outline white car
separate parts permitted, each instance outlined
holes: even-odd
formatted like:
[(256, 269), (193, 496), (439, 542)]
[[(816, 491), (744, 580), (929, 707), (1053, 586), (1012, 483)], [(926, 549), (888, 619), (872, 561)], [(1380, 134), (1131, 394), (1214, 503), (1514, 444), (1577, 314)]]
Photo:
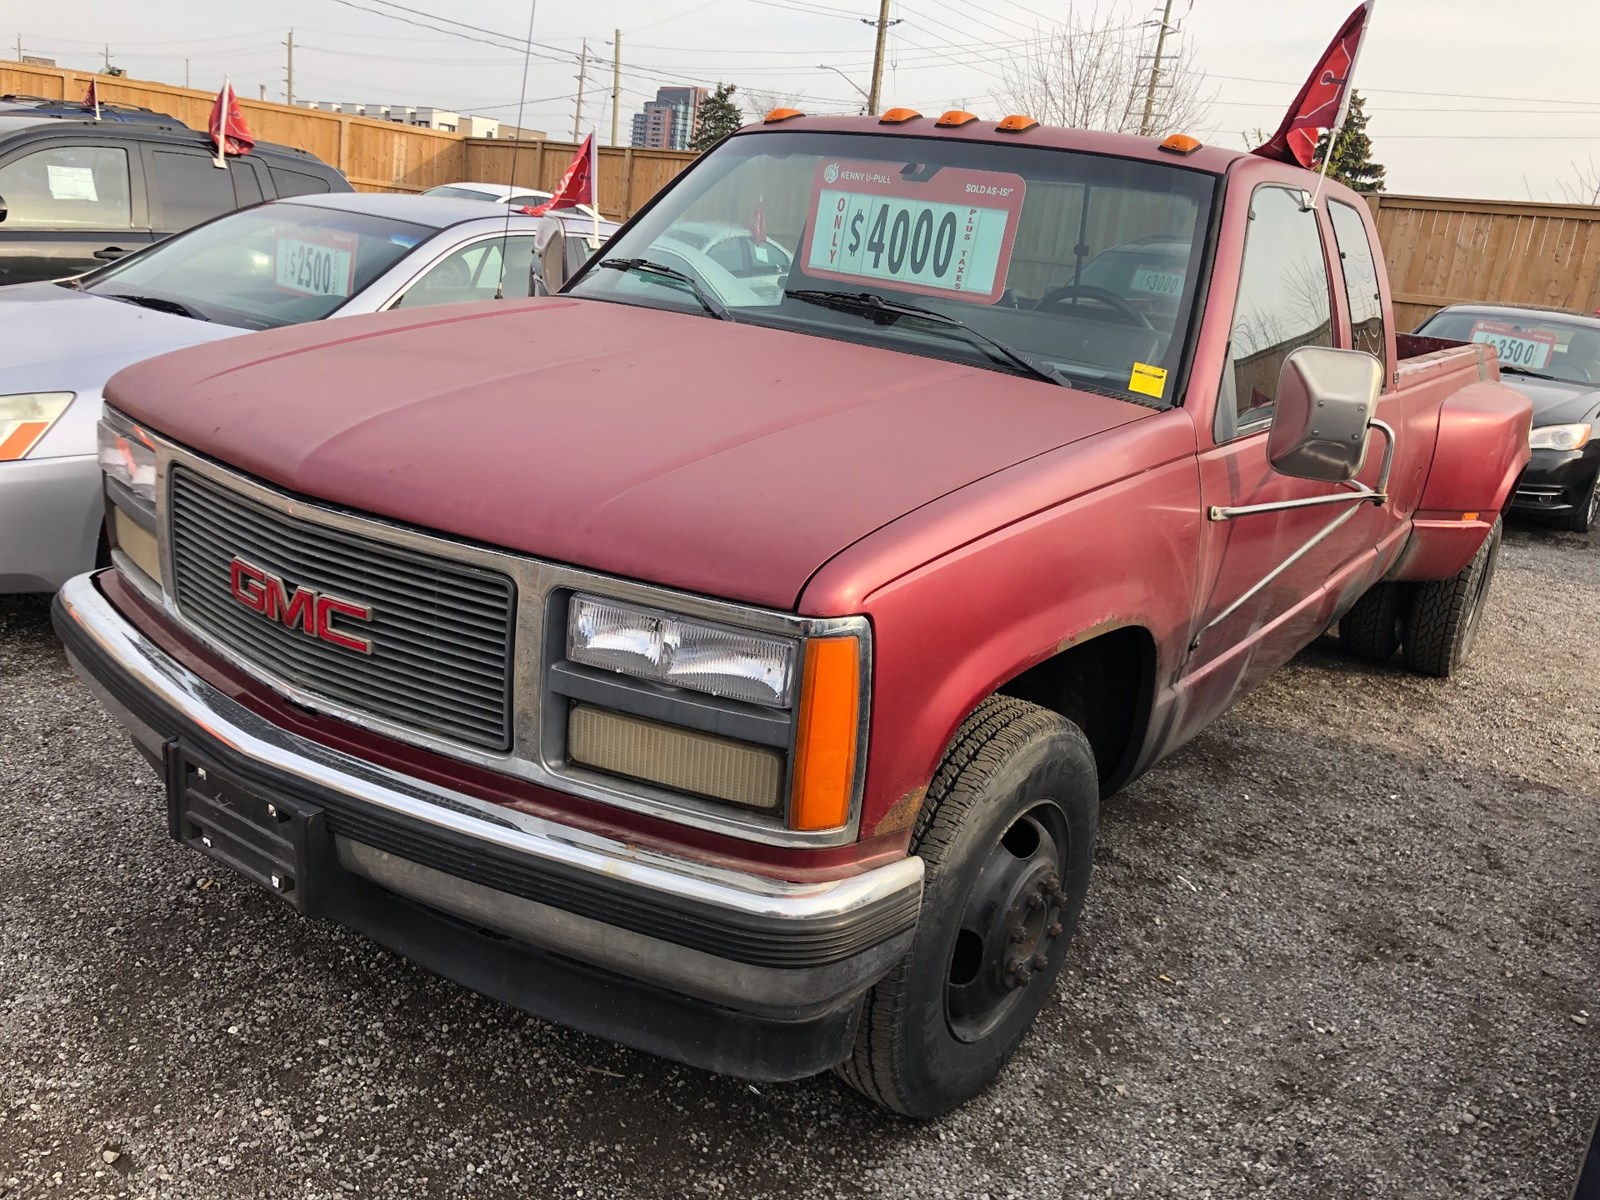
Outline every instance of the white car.
[[(535, 207), (554, 199), (551, 192), (496, 183), (462, 182), (432, 188), (422, 192), (422, 196), (480, 200), (493, 203), (509, 205), (514, 208)], [(592, 219), (595, 213), (588, 205), (578, 205), (575, 210)]]

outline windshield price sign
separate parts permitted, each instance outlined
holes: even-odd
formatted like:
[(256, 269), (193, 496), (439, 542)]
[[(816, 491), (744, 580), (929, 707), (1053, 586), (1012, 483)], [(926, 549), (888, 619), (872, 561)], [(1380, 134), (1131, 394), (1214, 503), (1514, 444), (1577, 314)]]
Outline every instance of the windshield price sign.
[(1533, 329), (1516, 329), (1509, 323), (1490, 321), (1478, 321), (1472, 327), (1470, 342), (1494, 344), (1502, 364), (1539, 371), (1549, 363), (1558, 341), (1554, 333)]
[(825, 160), (817, 168), (806, 273), (819, 278), (886, 283), (901, 291), (951, 297), (977, 303), (994, 303), (1002, 296), (1025, 189), (1024, 179), (1014, 174), (946, 168), (920, 180), (902, 164), (859, 161)]
[(1184, 274), (1166, 272), (1145, 268), (1135, 270), (1131, 283), (1131, 290), (1161, 296), (1176, 297), (1181, 294), (1185, 280)]
[(330, 231), (319, 231), (309, 234), (297, 231), (297, 235), (279, 235), (275, 243), (275, 283), (279, 288), (299, 294), (326, 297), (349, 297), (354, 291), (357, 237), (353, 234)]

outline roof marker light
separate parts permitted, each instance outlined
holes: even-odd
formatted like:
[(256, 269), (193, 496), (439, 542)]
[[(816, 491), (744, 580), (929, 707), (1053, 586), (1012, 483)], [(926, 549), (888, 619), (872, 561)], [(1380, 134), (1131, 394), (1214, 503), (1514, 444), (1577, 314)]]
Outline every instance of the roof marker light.
[(968, 111), (952, 109), (941, 115), (936, 122), (936, 127), (956, 128), (972, 123), (979, 119), (976, 115)]
[(784, 107), (779, 107), (771, 110), (766, 114), (763, 120), (764, 124), (778, 123), (807, 115), (802, 111), (794, 108)]
[(1160, 143), (1159, 149), (1172, 153), (1183, 155), (1188, 155), (1201, 148), (1202, 143), (1197, 139), (1191, 136), (1183, 134), (1172, 134)]
[(921, 118), (922, 114), (916, 110), (904, 107), (892, 107), (883, 113), (880, 118), (880, 124), (900, 124)]
[(996, 127), (996, 132), (1019, 133), (1024, 132), (1038, 126), (1039, 122), (1030, 116), (1015, 114), (1003, 118)]

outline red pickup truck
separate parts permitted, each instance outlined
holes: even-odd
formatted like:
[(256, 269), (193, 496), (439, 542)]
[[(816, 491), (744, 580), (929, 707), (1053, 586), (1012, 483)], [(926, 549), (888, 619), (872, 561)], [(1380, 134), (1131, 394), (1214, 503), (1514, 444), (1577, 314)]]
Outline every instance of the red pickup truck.
[(1469, 653), (1498, 550), (1499, 520), (1529, 453), (1530, 403), (1501, 385), (1492, 349), (1397, 337), (1373, 226), (1361, 197), (1298, 169), (1180, 137), (1156, 140), (892, 110), (881, 118), (813, 119), (783, 111), (725, 141), (656, 197), (556, 298), (327, 322), (199, 347), (133, 367), (111, 380), (102, 443), (114, 568), (69, 582), (54, 611), (72, 662), (167, 778), (169, 831), (312, 914), (342, 922), (468, 986), (538, 1015), (714, 1071), (770, 1081), (833, 1068), (869, 1098), (916, 1117), (945, 1112), (994, 1079), (1051, 993), (1086, 896), (1100, 801), (1170, 753), (1330, 626), (1356, 653), (1447, 676)]

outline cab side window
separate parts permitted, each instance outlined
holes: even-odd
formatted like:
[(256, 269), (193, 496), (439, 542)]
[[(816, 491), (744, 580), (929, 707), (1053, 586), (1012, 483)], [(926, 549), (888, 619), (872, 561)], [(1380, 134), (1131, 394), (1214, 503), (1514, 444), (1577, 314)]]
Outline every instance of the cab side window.
[(422, 275), (395, 303), (396, 307), (434, 306), (494, 299), (501, 286), (502, 268), (504, 263), (504, 295), (508, 298), (526, 297), (529, 293), (533, 246), (533, 237), (514, 237), (476, 242), (451, 252)]
[(1254, 191), (1230, 343), (1230, 359), (1224, 373), (1217, 432), (1220, 440), (1259, 428), (1270, 420), (1282, 365), (1291, 352), (1303, 346), (1333, 345), (1329, 278), (1316, 213), (1302, 207), (1302, 193), (1287, 187), (1264, 185)]
[(0, 166), (0, 194), (8, 208), (5, 229), (128, 229), (132, 226), (131, 193), (127, 151), (116, 147), (74, 145), (50, 147), (27, 153)]
[(1381, 361), (1387, 358), (1382, 305), (1374, 252), (1364, 223), (1358, 211), (1345, 203), (1333, 202), (1328, 206), (1342, 263), (1351, 321), (1351, 344), (1353, 348), (1371, 353)]
[(176, 151), (154, 150), (153, 155), (153, 196), (157, 228), (171, 232), (181, 231), (235, 208), (236, 204), (232, 169), (218, 169), (210, 156)]

